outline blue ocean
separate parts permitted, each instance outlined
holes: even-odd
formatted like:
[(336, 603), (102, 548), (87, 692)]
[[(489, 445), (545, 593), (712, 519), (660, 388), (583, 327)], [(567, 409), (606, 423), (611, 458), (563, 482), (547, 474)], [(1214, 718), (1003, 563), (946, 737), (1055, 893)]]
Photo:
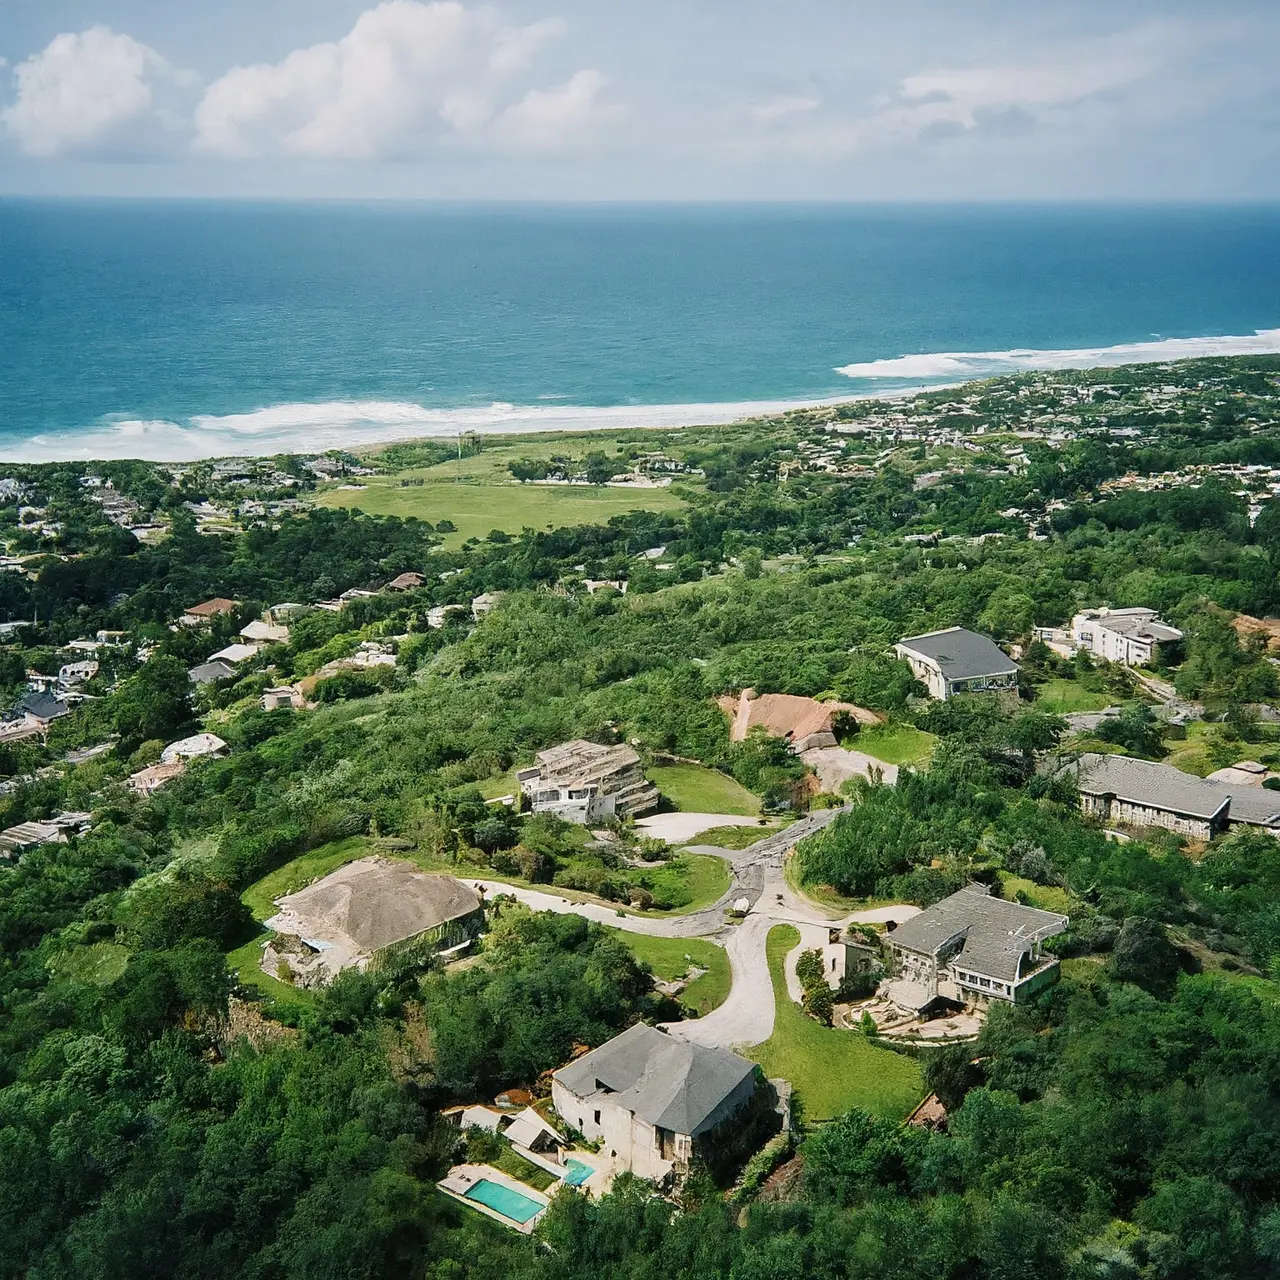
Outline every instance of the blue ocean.
[(30, 201), (0, 201), (0, 456), (15, 460), (112, 456), (179, 458), (332, 446), (474, 429), (517, 430), (727, 421), (760, 407), (897, 390), (1024, 368), (1082, 366), (1225, 352), (1280, 351), (1280, 206), (444, 206), (415, 204)]

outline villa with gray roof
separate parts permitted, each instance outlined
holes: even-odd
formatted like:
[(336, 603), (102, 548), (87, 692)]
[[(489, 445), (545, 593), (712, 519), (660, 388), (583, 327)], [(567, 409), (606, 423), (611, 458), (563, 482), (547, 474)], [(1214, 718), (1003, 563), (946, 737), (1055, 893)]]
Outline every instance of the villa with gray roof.
[(891, 930), (884, 938), (891, 976), (882, 990), (889, 1000), (904, 1008), (921, 1011), (941, 999), (957, 1003), (983, 1005), (995, 1000), (1018, 1003), (1058, 978), (1058, 960), (1042, 950), (1042, 942), (1066, 930), (1069, 917), (993, 897), (985, 885), (971, 884)]
[(1137, 827), (1160, 827), (1197, 840), (1210, 840), (1234, 825), (1255, 826), (1280, 834), (1280, 793), (1257, 786), (1229, 784), (1219, 780), (1198, 778), (1169, 765), (1118, 755), (1085, 752), (1076, 765), (1067, 767), (1074, 772), (1083, 812), (1107, 822)]
[(723, 1048), (710, 1048), (668, 1035), (640, 1022), (598, 1048), (553, 1073), (552, 1098), (556, 1110), (566, 1124), (601, 1145), (601, 1152), (619, 1167), (659, 1183), (686, 1172), (702, 1138), (750, 1103), (757, 1089), (757, 1069), (755, 1064)]
[(895, 645), (895, 652), (909, 664), (915, 677), (925, 685), (932, 698), (946, 701), (957, 695), (989, 693), (1015, 699), (1019, 666), (988, 637), (959, 627), (950, 628), (904, 638)]

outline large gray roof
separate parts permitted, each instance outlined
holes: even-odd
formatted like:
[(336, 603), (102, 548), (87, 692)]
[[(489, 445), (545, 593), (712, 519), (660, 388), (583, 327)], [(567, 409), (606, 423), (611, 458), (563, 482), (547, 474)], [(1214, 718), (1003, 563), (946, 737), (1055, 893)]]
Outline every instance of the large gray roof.
[(1020, 977), (1021, 958), (1035, 943), (1066, 929), (1069, 917), (992, 897), (983, 885), (971, 884), (898, 926), (887, 938), (892, 945), (932, 956), (962, 937), (961, 958), (965, 967), (983, 975), (1014, 982)]
[(1207, 821), (1218, 815), (1231, 800), (1233, 793), (1221, 785), (1187, 774), (1172, 766), (1120, 755), (1085, 753), (1080, 758), (1077, 771), (1077, 788), (1086, 795), (1111, 796), (1140, 806), (1162, 810)]
[(727, 1050), (702, 1046), (671, 1036), (639, 1022), (605, 1044), (555, 1072), (555, 1079), (581, 1099), (605, 1091), (612, 1102), (634, 1113), (649, 1124), (693, 1137), (714, 1123), (713, 1115), (729, 1095), (755, 1071), (755, 1064)]
[(898, 643), (903, 647), (933, 660), (948, 679), (955, 680), (1018, 672), (1018, 664), (1000, 649), (989, 637), (957, 627), (901, 639)]

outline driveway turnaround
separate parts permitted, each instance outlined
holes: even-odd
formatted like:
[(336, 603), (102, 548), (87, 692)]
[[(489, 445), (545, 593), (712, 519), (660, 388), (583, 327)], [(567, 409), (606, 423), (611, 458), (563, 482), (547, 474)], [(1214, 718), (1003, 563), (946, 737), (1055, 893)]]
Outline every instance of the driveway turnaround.
[[(625, 912), (600, 904), (570, 900), (553, 892), (523, 888), (498, 881), (468, 878), (464, 880), (490, 899), (502, 894), (511, 895), (534, 910), (579, 915), (612, 928), (653, 936), (705, 938), (725, 947), (731, 965), (732, 987), (725, 1002), (703, 1018), (663, 1024), (667, 1032), (702, 1045), (747, 1049), (768, 1039), (774, 1030), (775, 1002), (765, 946), (770, 929), (777, 924), (793, 924), (813, 943), (823, 929), (840, 929), (851, 923), (901, 922), (918, 913), (918, 907), (902, 904), (839, 915), (799, 895), (786, 883), (782, 858), (795, 843), (830, 823), (841, 810), (825, 810), (812, 814), (740, 851), (718, 850), (732, 868), (731, 888), (712, 906), (690, 914), (657, 917)], [(725, 909), (745, 897), (750, 908), (740, 923), (725, 923)]]

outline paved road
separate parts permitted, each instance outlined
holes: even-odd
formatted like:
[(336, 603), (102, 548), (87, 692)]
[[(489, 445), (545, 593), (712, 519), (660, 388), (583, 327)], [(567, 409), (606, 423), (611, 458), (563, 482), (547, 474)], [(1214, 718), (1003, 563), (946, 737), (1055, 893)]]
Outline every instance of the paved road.
[[(842, 810), (816, 812), (742, 850), (716, 850), (731, 866), (731, 888), (708, 908), (680, 916), (656, 917), (627, 913), (619, 915), (616, 908), (570, 900), (551, 892), (526, 889), (491, 880), (471, 879), (465, 881), (491, 897), (509, 893), (533, 909), (580, 915), (610, 927), (651, 936), (707, 938), (724, 946), (730, 962), (733, 984), (726, 1002), (703, 1018), (666, 1024), (667, 1030), (692, 1042), (720, 1047), (750, 1047), (770, 1038), (775, 1020), (775, 1000), (767, 962), (766, 939), (775, 923), (839, 928), (853, 922), (879, 923), (909, 919), (919, 909), (905, 904), (840, 915), (795, 893), (786, 882), (782, 858), (795, 843), (832, 822)], [(750, 902), (750, 910), (739, 925), (725, 923), (725, 909), (743, 896)]]

